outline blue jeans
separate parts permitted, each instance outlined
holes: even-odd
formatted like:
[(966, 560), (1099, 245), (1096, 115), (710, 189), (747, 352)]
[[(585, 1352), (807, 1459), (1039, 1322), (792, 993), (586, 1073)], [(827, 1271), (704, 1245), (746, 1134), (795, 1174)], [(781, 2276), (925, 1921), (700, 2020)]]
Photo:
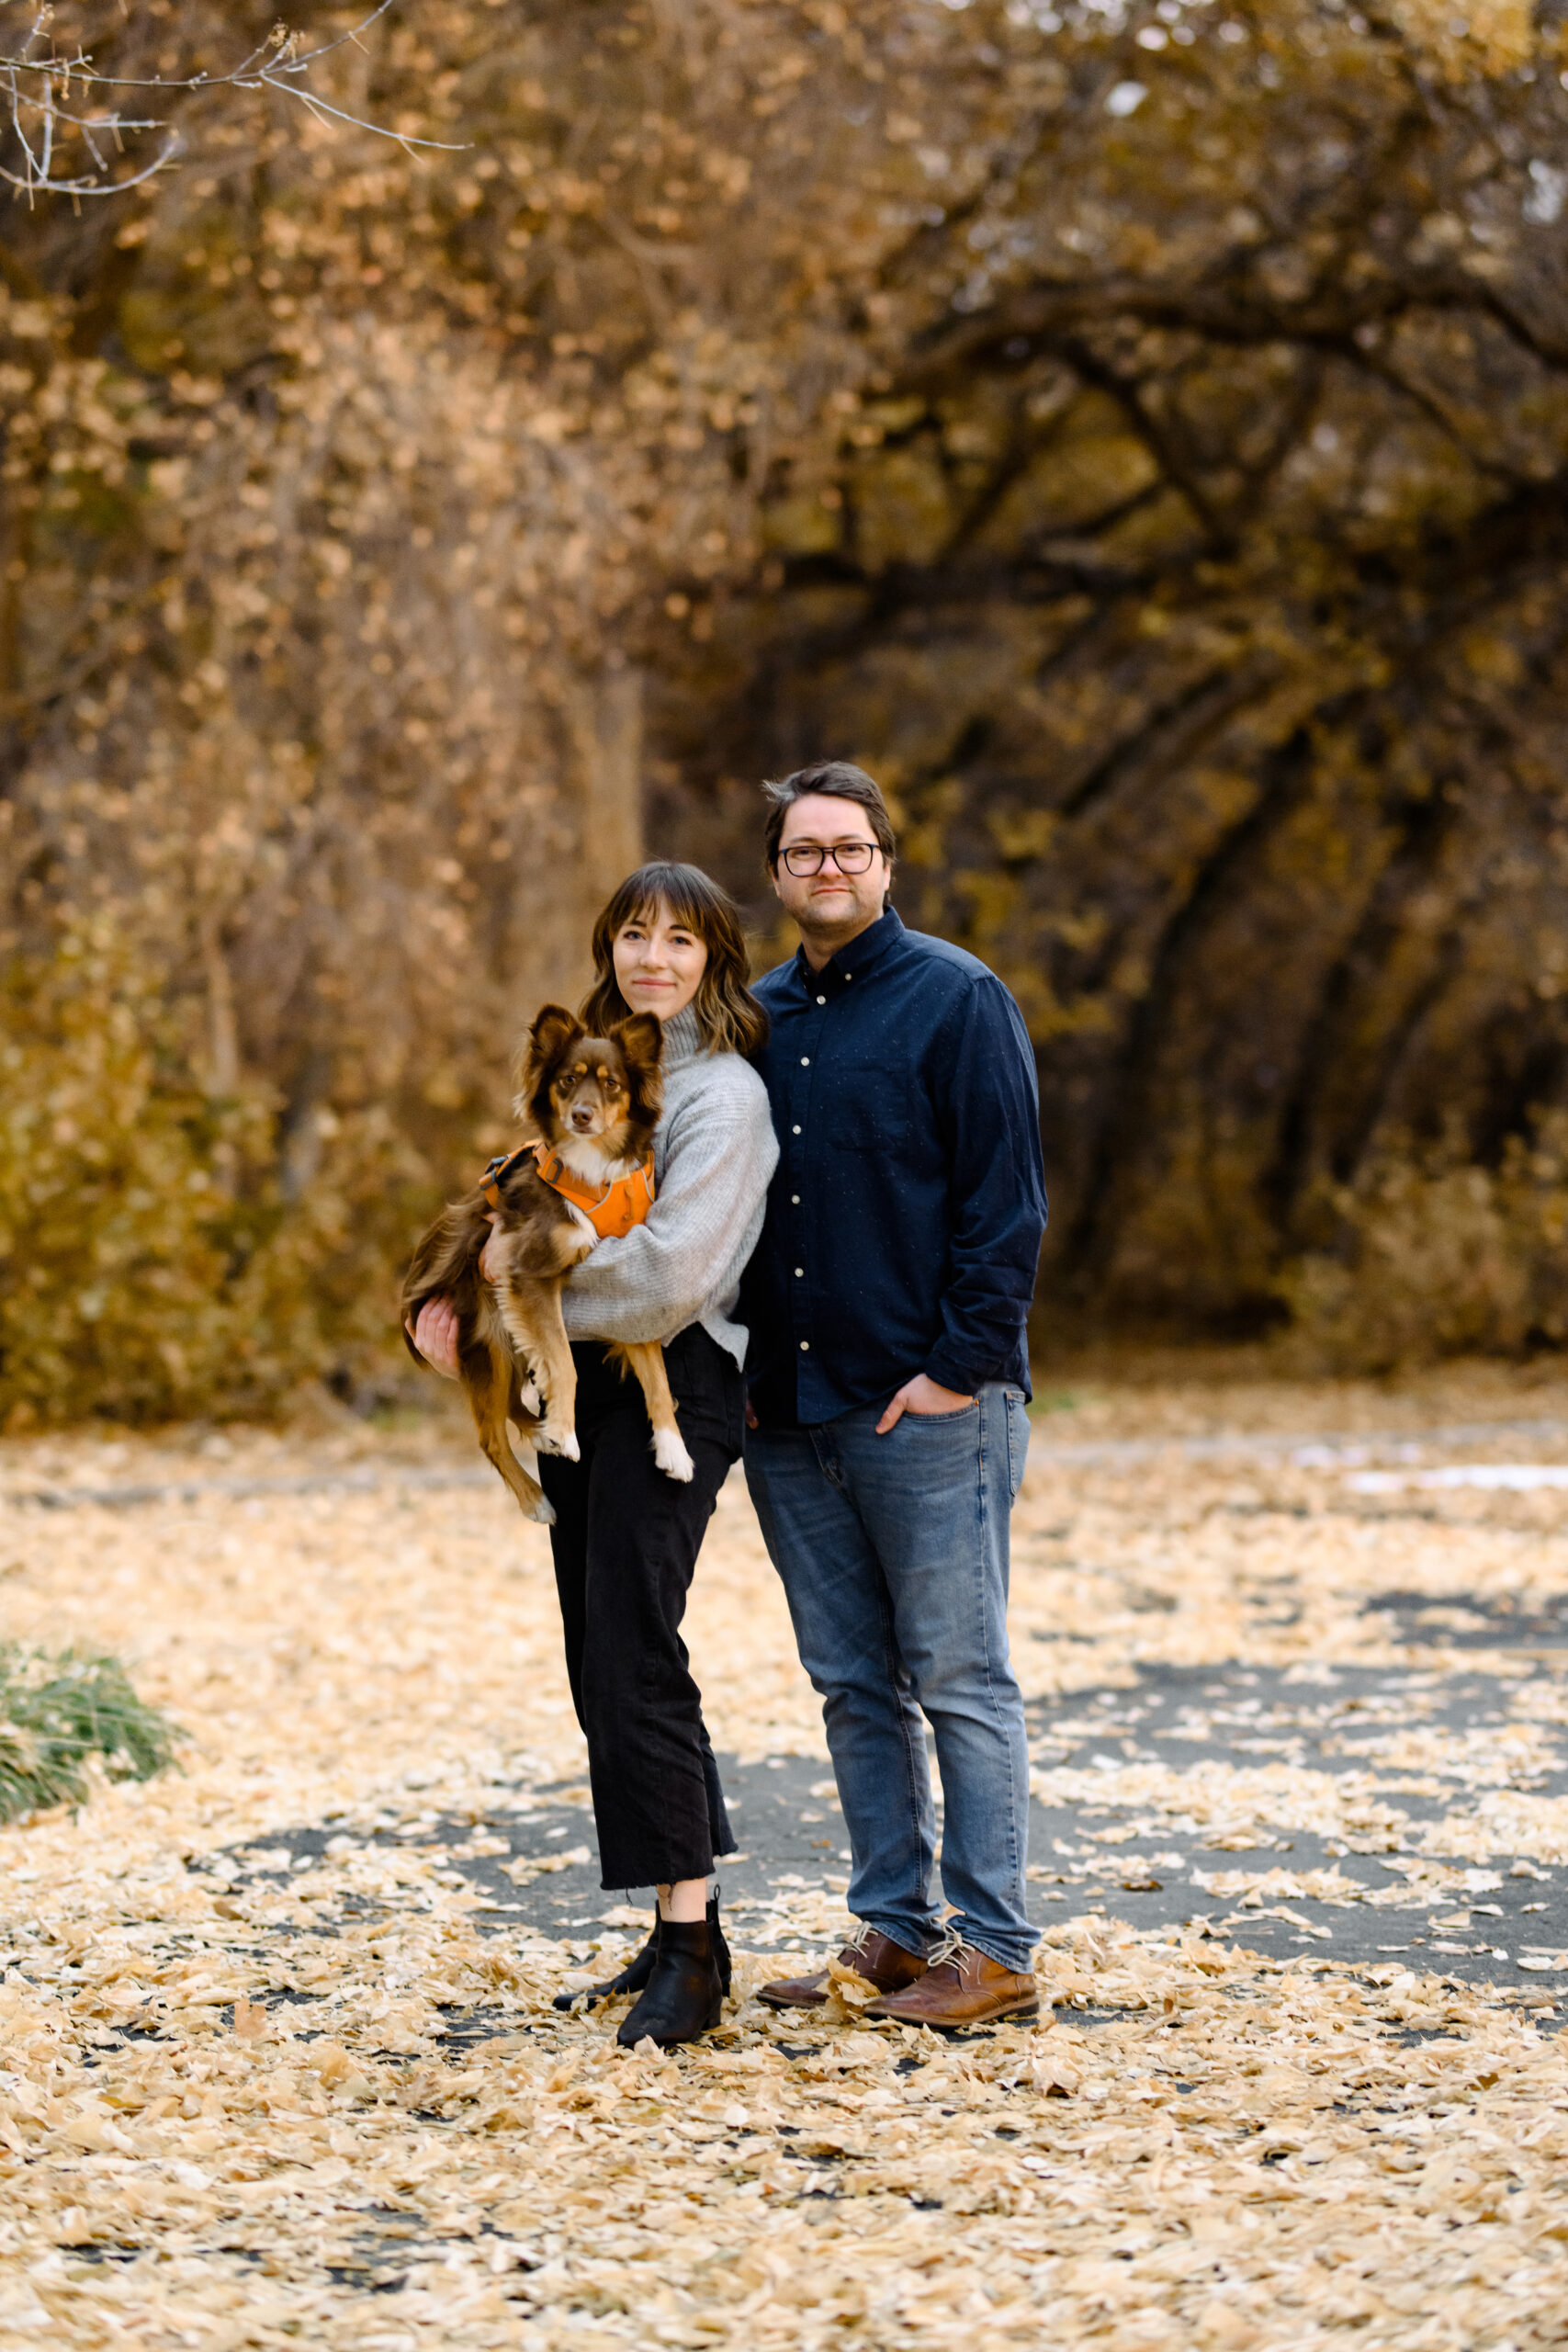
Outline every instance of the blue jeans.
[(921, 1713), (932, 1726), (944, 1803), (941, 1884), (964, 1940), (1009, 1968), (1027, 1971), (1037, 1937), (1024, 1909), (1030, 1771), (1021, 1697), (1009, 1662), (1006, 1623), (1010, 1509), (1022, 1475), (1028, 1442), (1028, 1415), (1020, 1389), (991, 1385), (963, 1410), (931, 1417), (906, 1413), (886, 1437), (874, 1433), (880, 1408), (868, 1406), (812, 1428), (747, 1430), (746, 1476), (770, 1555), (784, 1586), (801, 1660), (818, 1693), (852, 1855), (849, 1909), (911, 1952), (926, 1951), (943, 1924), (931, 1891), (936, 1832)]

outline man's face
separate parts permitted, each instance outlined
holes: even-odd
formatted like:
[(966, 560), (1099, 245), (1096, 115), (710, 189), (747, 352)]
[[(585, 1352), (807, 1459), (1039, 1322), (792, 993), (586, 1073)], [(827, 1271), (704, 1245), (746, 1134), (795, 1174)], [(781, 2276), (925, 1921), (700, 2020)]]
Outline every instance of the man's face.
[[(850, 937), (880, 916), (890, 878), (890, 863), (879, 849), (867, 813), (856, 803), (829, 794), (809, 794), (794, 802), (785, 812), (773, 882), (780, 900), (804, 933), (841, 933)], [(818, 859), (815, 853), (841, 851), (852, 866), (871, 853), (863, 872), (844, 872), (830, 854)], [(791, 851), (795, 864), (818, 868), (801, 875), (791, 871)]]

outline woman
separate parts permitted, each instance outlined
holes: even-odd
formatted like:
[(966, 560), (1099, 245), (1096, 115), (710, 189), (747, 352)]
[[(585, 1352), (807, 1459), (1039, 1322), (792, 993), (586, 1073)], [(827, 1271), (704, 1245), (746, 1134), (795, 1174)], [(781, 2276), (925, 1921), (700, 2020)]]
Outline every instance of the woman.
[[(656, 1199), (645, 1223), (624, 1237), (601, 1239), (567, 1284), (562, 1303), (577, 1369), (579, 1463), (541, 1456), (537, 1475), (557, 1514), (551, 1538), (573, 1701), (587, 1743), (604, 1886), (657, 1885), (654, 1931), (630, 1967), (589, 1997), (639, 1993), (616, 2038), (629, 2047), (648, 2034), (662, 2046), (696, 2038), (717, 2019), (729, 1964), (710, 1880), (715, 1857), (734, 1849), (718, 1776), (680, 1627), (701, 1541), (721, 1485), (741, 1450), (746, 1330), (732, 1320), (740, 1276), (756, 1244), (777, 1152), (764, 1086), (745, 1059), (765, 1038), (767, 1019), (749, 991), (749, 961), (734, 903), (698, 867), (654, 862), (629, 876), (598, 918), (592, 943), (597, 978), (580, 1016), (598, 1035), (632, 1012), (653, 1012), (662, 1023), (664, 1110), (655, 1136)], [(656, 1469), (641, 1391), (607, 1361), (603, 1341), (662, 1341), (682, 1438), (697, 1466), (689, 1485)], [(456, 1317), (446, 1300), (427, 1302), (414, 1330), (415, 1343), (437, 1370), (456, 1374)]]

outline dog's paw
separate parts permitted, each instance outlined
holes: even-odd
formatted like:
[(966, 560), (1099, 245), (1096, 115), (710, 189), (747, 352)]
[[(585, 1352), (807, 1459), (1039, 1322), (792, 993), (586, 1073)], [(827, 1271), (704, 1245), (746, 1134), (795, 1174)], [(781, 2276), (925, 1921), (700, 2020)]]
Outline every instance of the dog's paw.
[(694, 1474), (694, 1464), (678, 1432), (671, 1430), (655, 1430), (653, 1447), (657, 1466), (666, 1475), (682, 1483), (691, 1482)]
[(547, 1427), (542, 1427), (535, 1433), (533, 1442), (537, 1452), (554, 1454), (573, 1463), (581, 1461), (580, 1446), (574, 1431), (570, 1430), (551, 1430)]
[(537, 1503), (525, 1515), (534, 1522), (546, 1526), (551, 1526), (556, 1522), (557, 1513), (548, 1499), (541, 1494)]

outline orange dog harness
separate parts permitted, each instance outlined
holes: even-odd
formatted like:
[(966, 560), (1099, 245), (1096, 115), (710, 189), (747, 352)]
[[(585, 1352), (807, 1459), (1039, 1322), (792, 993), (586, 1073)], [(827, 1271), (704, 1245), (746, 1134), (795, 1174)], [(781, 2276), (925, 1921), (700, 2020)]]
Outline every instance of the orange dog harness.
[(587, 1216), (599, 1238), (622, 1238), (646, 1220), (655, 1197), (654, 1165), (651, 1158), (629, 1175), (613, 1181), (595, 1197), (568, 1169), (546, 1143), (527, 1144), (510, 1155), (498, 1155), (487, 1167), (479, 1188), (491, 1207), (500, 1207), (499, 1185), (519, 1162), (532, 1153), (542, 1181)]

